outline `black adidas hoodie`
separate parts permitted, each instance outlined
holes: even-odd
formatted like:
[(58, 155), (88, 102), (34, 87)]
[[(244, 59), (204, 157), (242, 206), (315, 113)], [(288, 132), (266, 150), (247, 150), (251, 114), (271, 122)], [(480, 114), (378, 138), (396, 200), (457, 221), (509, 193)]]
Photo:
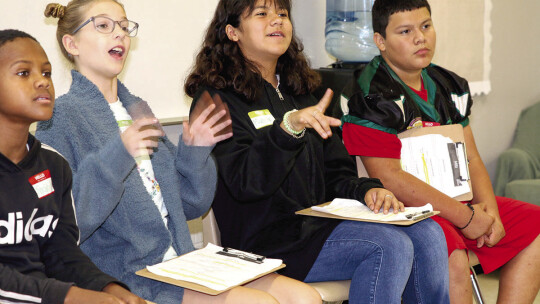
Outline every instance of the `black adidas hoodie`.
[(70, 168), (66, 160), (57, 152), (48, 146), (41, 143), (29, 133), (28, 143), (29, 153), (20, 163), (15, 164), (0, 153), (0, 303), (63, 303), (68, 290), (73, 285), (83, 288), (99, 291), (112, 282), (118, 283), (116, 279), (101, 272), (78, 247), (79, 231), (76, 223), (74, 206), (71, 191), (72, 177)]

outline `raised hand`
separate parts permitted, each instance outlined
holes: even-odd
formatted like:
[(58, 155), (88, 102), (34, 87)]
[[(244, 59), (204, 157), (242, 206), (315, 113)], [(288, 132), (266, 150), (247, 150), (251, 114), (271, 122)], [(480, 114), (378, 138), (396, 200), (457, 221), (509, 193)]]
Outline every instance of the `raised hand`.
[(186, 145), (199, 146), (212, 146), (218, 142), (229, 138), (233, 135), (231, 126), (232, 122), (227, 106), (221, 100), (217, 93), (213, 99), (208, 92), (204, 92), (197, 102), (190, 116), (189, 122), (184, 122), (182, 138)]
[(121, 138), (125, 147), (129, 154), (135, 158), (144, 155), (151, 155), (153, 152), (153, 148), (158, 147), (158, 137), (164, 136), (164, 132), (158, 127), (158, 120), (155, 118), (143, 118), (137, 120), (121, 134)]
[[(324, 95), (317, 105), (305, 108), (291, 113), (288, 117), (290, 126), (295, 130), (299, 131), (305, 128), (312, 128), (316, 130), (322, 138), (326, 139), (332, 135), (331, 127), (336, 127), (341, 125), (341, 121), (338, 119), (324, 115), (325, 111), (330, 104), (332, 99), (333, 93), (331, 89), (327, 89)], [(281, 126), (286, 132), (287, 130), (283, 122)]]

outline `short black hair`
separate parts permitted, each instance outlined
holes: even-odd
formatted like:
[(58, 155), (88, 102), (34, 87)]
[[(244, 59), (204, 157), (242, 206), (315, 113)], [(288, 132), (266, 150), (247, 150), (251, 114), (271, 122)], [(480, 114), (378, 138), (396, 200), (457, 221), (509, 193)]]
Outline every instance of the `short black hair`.
[(373, 29), (375, 33), (379, 33), (382, 37), (386, 38), (386, 29), (388, 25), (389, 18), (392, 14), (400, 12), (409, 11), (425, 7), (426, 7), (431, 15), (431, 9), (429, 4), (427, 0), (375, 0), (372, 10), (372, 21)]
[(6, 43), (14, 40), (17, 38), (29, 38), (39, 43), (34, 37), (25, 32), (19, 30), (13, 29), (7, 29), (5, 30), (0, 30), (0, 47), (1, 47)]

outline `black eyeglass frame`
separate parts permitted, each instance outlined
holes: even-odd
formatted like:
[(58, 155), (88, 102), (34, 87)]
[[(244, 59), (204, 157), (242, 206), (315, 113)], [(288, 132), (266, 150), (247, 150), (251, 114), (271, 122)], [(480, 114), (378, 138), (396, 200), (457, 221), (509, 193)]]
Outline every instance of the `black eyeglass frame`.
[[(72, 35), (76, 34), (78, 31), (91, 22), (93, 22), (94, 26), (94, 27), (98, 32), (103, 33), (105, 34), (114, 32), (114, 30), (117, 24), (118, 24), (129, 37), (134, 37), (136, 36), (138, 31), (139, 25), (138, 23), (130, 20), (125, 19), (127, 20), (116, 21), (108, 17), (104, 16), (92, 16), (87, 20), (75, 29), (72, 33)], [(97, 18), (104, 18), (109, 20), (113, 22), (113, 26), (110, 32), (104, 32), (100, 30), (96, 27), (95, 20)], [(124, 27), (122, 27), (121, 22), (125, 22), (126, 21), (135, 25), (131, 31), (124, 30)]]

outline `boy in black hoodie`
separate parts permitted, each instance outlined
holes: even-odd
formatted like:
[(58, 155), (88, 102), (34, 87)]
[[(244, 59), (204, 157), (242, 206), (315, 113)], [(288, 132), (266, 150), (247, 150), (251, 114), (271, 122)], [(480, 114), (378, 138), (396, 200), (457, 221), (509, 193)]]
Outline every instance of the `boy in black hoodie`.
[(123, 284), (100, 271), (78, 247), (79, 233), (75, 217), (71, 189), (72, 178), (69, 166), (62, 156), (48, 146), (43, 145), (28, 132), (31, 123), (52, 117), (54, 102), (54, 89), (51, 77), (51, 65), (44, 51), (35, 38), (23, 32), (15, 30), (0, 30), (0, 303), (140, 303), (146, 302), (127, 290)]

